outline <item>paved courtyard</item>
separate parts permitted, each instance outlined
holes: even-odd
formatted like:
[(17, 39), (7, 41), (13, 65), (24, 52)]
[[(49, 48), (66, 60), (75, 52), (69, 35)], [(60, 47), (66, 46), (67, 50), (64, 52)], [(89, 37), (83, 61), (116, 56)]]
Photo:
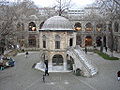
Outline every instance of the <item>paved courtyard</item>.
[(47, 82), (43, 83), (42, 78), (43, 72), (36, 70), (32, 68), (33, 64), (38, 62), (39, 60), (40, 62), (40, 53), (38, 52), (30, 52), (30, 54), (28, 58), (25, 58), (24, 54), (16, 55), (18, 56), (14, 57), (14, 58), (16, 62), (16, 66), (11, 68), (8, 68), (2, 71), (0, 71), (0, 90), (120, 90), (120, 82), (117, 81), (117, 77), (116, 74), (119, 69), (120, 71), (120, 60), (113, 61), (105, 60), (97, 55), (97, 54), (92, 53), (88, 53), (88, 55), (91, 60), (90, 62), (95, 65), (98, 69), (99, 73), (95, 76), (91, 78), (88, 78), (79, 76), (75, 76), (72, 72), (68, 73), (50, 73), (50, 76), (46, 76), (45, 79), (45, 81)]

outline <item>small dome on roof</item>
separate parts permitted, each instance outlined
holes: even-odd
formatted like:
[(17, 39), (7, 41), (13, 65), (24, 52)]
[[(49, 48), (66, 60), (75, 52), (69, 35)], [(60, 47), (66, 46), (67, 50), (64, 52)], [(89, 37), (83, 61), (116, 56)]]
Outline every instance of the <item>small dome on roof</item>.
[(69, 20), (63, 17), (59, 16), (54, 16), (46, 20), (44, 24), (43, 25), (42, 29), (40, 30), (73, 30), (72, 24), (71, 24)]

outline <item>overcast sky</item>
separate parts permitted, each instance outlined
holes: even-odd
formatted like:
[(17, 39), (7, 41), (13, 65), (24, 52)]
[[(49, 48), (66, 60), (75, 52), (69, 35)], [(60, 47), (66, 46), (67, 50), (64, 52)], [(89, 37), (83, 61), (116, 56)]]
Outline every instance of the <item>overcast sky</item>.
[[(84, 8), (86, 5), (91, 4), (96, 0), (71, 0), (72, 5), (72, 9), (75, 9)], [(39, 7), (51, 7), (55, 5), (56, 1), (57, 0), (31, 0), (34, 1), (35, 4)], [(24, 1), (22, 0), (4, 0), (7, 1), (16, 1), (14, 2), (19, 1)]]
[[(87, 5), (87, 4), (91, 4), (96, 0), (71, 0), (72, 5), (73, 4), (72, 8), (81, 8)], [(55, 5), (56, 0), (31, 0), (34, 1), (36, 5), (43, 7), (47, 7)]]

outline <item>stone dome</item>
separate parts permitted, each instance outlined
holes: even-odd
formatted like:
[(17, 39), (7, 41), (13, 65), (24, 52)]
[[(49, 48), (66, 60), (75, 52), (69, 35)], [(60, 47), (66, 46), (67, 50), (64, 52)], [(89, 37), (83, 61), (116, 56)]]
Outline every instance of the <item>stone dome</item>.
[(69, 20), (63, 17), (59, 16), (54, 16), (46, 20), (44, 24), (43, 25), (42, 29), (40, 30), (73, 30), (72, 24), (71, 24)]

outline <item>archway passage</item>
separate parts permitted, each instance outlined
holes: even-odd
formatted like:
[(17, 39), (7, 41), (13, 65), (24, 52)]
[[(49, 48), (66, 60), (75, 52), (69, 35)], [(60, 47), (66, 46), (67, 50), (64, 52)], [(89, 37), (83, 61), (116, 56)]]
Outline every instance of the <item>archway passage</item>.
[(85, 46), (92, 46), (92, 37), (90, 36), (86, 36), (85, 41)]
[(52, 60), (53, 66), (59, 66), (63, 65), (63, 56), (59, 54), (57, 54), (53, 56)]
[(34, 35), (30, 35), (28, 40), (29, 46), (30, 47), (36, 47), (36, 37)]

